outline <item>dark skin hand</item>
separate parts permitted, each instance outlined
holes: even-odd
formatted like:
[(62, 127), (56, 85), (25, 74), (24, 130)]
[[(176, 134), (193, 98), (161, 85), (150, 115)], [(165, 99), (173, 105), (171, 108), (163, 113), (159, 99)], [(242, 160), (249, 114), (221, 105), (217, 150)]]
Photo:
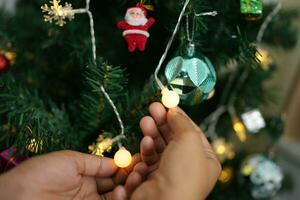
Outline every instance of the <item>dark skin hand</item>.
[[(211, 191), (215, 184), (221, 171), (221, 166), (216, 156), (202, 131), (193, 122), (180, 108), (175, 108), (168, 111), (159, 103), (153, 103), (149, 109), (151, 116), (144, 117), (140, 122), (140, 126), (145, 136), (141, 142), (141, 158), (143, 162), (137, 164), (134, 171), (129, 175), (128, 182), (133, 177), (140, 176), (145, 181), (134, 190), (127, 190), (127, 196), (132, 200), (198, 200), (205, 199)], [(120, 188), (125, 194), (126, 188)]]
[[(139, 160), (139, 156), (135, 156), (132, 165), (125, 169), (118, 169), (115, 165), (112, 159), (106, 158), (101, 158), (96, 156), (70, 151), (61, 151), (33, 158), (29, 160), (7, 173), (0, 177), (0, 199), (20, 200), (18, 199), (27, 200), (105, 200), (122, 199), (125, 194), (123, 191), (118, 191), (115, 187), (120, 184), (124, 183), (128, 174)], [(126, 188), (136, 187), (141, 181), (133, 178), (127, 182)]]
[[(0, 177), (0, 199), (21, 200), (72, 200), (123, 200), (127, 199), (136, 200), (196, 200), (205, 199), (215, 184), (219, 175), (221, 168), (219, 163), (206, 138), (202, 132), (182, 110), (178, 108), (167, 110), (159, 103), (153, 103), (149, 109), (151, 116), (144, 117), (141, 121), (140, 124), (144, 137), (140, 144), (141, 155), (136, 155), (133, 160), (132, 165), (125, 169), (118, 169), (111, 158), (100, 158), (96, 156), (70, 151), (62, 151), (40, 156), (30, 159), (14, 169)], [(125, 183), (125, 186), (117, 186)]]

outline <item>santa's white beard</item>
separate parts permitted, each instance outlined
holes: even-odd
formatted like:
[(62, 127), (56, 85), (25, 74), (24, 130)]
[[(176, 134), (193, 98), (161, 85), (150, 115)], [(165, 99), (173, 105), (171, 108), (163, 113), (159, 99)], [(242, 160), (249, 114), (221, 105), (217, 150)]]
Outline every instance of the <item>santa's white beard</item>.
[(125, 17), (126, 22), (130, 25), (135, 26), (143, 26), (147, 23), (148, 19), (144, 17), (142, 18), (136, 19), (131, 16), (129, 16), (131, 15), (127, 13)]

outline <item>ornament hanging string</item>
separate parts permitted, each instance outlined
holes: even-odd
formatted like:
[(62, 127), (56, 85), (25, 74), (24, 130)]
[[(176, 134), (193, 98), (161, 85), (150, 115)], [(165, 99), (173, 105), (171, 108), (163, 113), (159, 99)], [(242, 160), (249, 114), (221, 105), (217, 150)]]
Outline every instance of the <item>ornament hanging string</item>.
[(186, 31), (187, 41), (190, 43), (188, 44), (192, 44), (194, 40), (195, 36), (196, 19), (195, 19), (196, 17), (205, 16), (213, 16), (213, 17), (219, 14), (218, 13), (217, 11), (211, 11), (211, 12), (195, 13), (194, 13), (192, 29), (192, 34), (190, 34), (189, 16), (187, 13), (186, 18)]
[(179, 28), (180, 23), (185, 12), (186, 8), (188, 5), (190, 1), (191, 0), (186, 0), (183, 7), (181, 12), (177, 21), (177, 23), (170, 39), (168, 42), (165, 50), (159, 61), (158, 65), (155, 70), (154, 76), (157, 83), (161, 90), (163, 90), (165, 87), (162, 82), (158, 77), (158, 74), (165, 59), (172, 44), (176, 34)]
[(211, 11), (211, 12), (195, 13), (194, 14), (192, 24), (192, 34), (190, 34), (189, 20), (189, 16), (187, 13), (186, 18), (186, 29), (187, 39), (190, 44), (193, 43), (194, 39), (195, 29), (196, 25), (196, 21), (195, 19), (196, 17), (205, 16), (216, 16), (218, 14), (217, 11)]
[[(165, 87), (160, 79), (159, 80), (158, 74), (167, 55), (169, 51), (174, 39), (176, 34), (177, 34), (182, 18), (184, 15), (186, 9), (190, 1), (191, 0), (186, 0), (179, 16), (174, 30), (171, 37), (168, 42), (164, 52), (160, 59), (158, 64), (155, 70), (154, 75), (155, 80), (160, 89), (164, 91)], [(211, 12), (205, 12), (197, 14), (194, 15), (196, 16), (205, 16), (207, 15), (214, 16), (218, 13), (215, 11)]]
[(186, 15), (186, 27), (187, 41), (190, 43), (188, 44), (192, 44), (194, 40), (195, 28), (195, 14), (193, 18), (192, 29), (192, 34), (190, 34), (189, 21), (189, 15)]

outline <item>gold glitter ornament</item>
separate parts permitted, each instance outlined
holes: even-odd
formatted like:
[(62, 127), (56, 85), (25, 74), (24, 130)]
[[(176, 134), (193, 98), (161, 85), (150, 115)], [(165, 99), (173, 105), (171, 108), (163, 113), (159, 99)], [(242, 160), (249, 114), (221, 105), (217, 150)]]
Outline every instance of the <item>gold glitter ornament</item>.
[(261, 48), (258, 48), (256, 54), (257, 59), (259, 60), (261, 65), (262, 69), (267, 71), (268, 69), (269, 71), (270, 67), (274, 62), (273, 58), (272, 57), (269, 52), (265, 49)]
[(235, 116), (232, 118), (233, 128), (237, 136), (241, 142), (245, 142), (247, 138), (246, 132), (247, 134), (246, 128), (242, 121), (241, 121), (239, 117)]
[(33, 153), (37, 153), (41, 151), (42, 149), (43, 144), (43, 140), (41, 139), (37, 140), (34, 138), (32, 139), (30, 139), (30, 140), (26, 147), (27, 149), (28, 150)]
[(7, 51), (3, 49), (0, 48), (0, 54), (2, 54), (9, 60), (9, 64), (12, 65), (14, 65), (16, 61), (16, 53), (12, 51)]
[(103, 157), (104, 156), (103, 153), (105, 152), (109, 152), (111, 150), (113, 142), (111, 138), (106, 138), (102, 135), (99, 135), (99, 136), (95, 143), (89, 146), (88, 148), (91, 154)]
[(44, 21), (47, 22), (51, 23), (55, 22), (55, 24), (61, 26), (61, 27), (65, 24), (67, 19), (70, 21), (74, 19), (74, 16), (75, 14), (72, 8), (72, 6), (71, 4), (66, 2), (64, 6), (60, 5), (60, 0), (54, 0), (49, 2), (53, 5), (49, 6), (46, 4), (45, 4), (42, 6), (41, 7), (43, 13), (45, 13), (44, 16)]

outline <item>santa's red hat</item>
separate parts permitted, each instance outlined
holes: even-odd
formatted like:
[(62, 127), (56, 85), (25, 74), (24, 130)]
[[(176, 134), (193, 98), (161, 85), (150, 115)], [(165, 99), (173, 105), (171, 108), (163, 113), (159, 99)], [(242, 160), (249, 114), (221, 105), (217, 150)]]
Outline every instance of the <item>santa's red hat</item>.
[(131, 9), (141, 9), (144, 14), (145, 17), (147, 17), (147, 11), (143, 5), (139, 3), (137, 3), (136, 6), (132, 7), (129, 7), (127, 10), (127, 11)]

